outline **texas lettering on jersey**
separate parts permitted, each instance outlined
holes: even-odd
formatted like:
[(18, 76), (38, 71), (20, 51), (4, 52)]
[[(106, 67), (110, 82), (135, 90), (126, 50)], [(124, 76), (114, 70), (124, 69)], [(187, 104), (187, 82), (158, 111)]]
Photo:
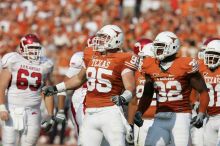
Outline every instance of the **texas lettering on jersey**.
[(159, 63), (156, 59), (152, 58), (148, 58), (144, 59), (143, 64), (142, 70), (144, 74), (146, 74), (150, 76), (154, 83), (154, 87), (156, 95), (157, 101), (157, 112), (191, 112), (190, 104), (190, 100), (189, 98), (191, 91), (191, 87), (188, 78), (190, 74), (198, 71), (198, 65), (197, 61), (191, 58), (185, 57), (181, 57), (183, 58), (176, 58), (173, 62), (170, 68), (166, 71), (161, 70), (160, 66), (159, 68)]
[(87, 84), (88, 92), (87, 90), (86, 101), (86, 106), (89, 107), (98, 107), (111, 106), (115, 104), (111, 101), (111, 97), (116, 95), (120, 95), (124, 89), (123, 83), (122, 80), (122, 74), (126, 69), (133, 70), (133, 71), (137, 70), (138, 58), (130, 53), (114, 53), (106, 55), (94, 54), (94, 52), (90, 49), (86, 49), (84, 52), (84, 59), (86, 70)]
[(206, 83), (206, 85), (209, 91), (209, 95), (210, 99), (207, 111), (210, 116), (220, 114), (220, 68), (215, 69), (217, 70), (212, 71), (207, 67), (209, 66), (204, 65), (203, 61), (201, 60), (200, 59), (199, 70), (200, 72), (203, 76)]

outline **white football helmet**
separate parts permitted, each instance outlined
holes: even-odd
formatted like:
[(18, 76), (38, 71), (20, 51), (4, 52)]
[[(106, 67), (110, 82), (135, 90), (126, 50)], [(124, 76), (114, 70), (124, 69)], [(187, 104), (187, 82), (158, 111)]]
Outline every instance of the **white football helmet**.
[(204, 61), (205, 65), (207, 65), (210, 69), (214, 69), (220, 65), (220, 40), (214, 40), (209, 43), (208, 44), (205, 50)]
[(93, 39), (93, 45), (94, 51), (96, 51), (103, 52), (108, 50), (120, 48), (123, 43), (124, 38), (124, 34), (123, 32), (118, 26), (114, 25), (107, 25), (103, 27), (98, 31)]
[(162, 32), (157, 35), (153, 43), (155, 57), (159, 60), (164, 60), (165, 58), (174, 54), (178, 51), (180, 47), (180, 43), (179, 39), (174, 33), (167, 31), (163, 32)]

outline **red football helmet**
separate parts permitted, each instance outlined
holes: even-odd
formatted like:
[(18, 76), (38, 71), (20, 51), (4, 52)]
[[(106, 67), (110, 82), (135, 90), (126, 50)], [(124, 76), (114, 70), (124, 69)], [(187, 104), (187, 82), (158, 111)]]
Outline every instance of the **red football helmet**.
[(198, 57), (199, 59), (203, 59), (204, 57), (204, 52), (207, 47), (207, 46), (211, 41), (216, 40), (220, 40), (220, 38), (215, 37), (211, 37), (207, 39), (203, 42), (203, 43), (198, 53)]
[(41, 54), (41, 48), (42, 48), (39, 38), (34, 34), (29, 34), (25, 35), (25, 36), (21, 38), (20, 43), (20, 47), (19, 52), (23, 57), (32, 62), (38, 62), (40, 58)]
[(133, 52), (137, 55), (142, 57), (147, 56), (152, 56), (153, 52), (151, 49), (152, 45), (152, 40), (143, 38), (143, 39), (138, 40), (135, 44), (133, 50)]

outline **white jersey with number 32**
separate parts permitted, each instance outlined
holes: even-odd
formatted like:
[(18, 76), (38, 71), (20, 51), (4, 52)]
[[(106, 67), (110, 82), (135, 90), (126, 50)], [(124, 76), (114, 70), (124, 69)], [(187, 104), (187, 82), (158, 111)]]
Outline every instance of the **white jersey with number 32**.
[(2, 65), (3, 69), (7, 69), (11, 72), (12, 76), (11, 78), (11, 82), (8, 88), (7, 97), (8, 104), (11, 105), (19, 106), (23, 107), (40, 106), (41, 100), (41, 88), (44, 86), (47, 79), (49, 75), (52, 71), (53, 69), (53, 65), (52, 61), (51, 61), (45, 57), (42, 57), (39, 64), (35, 64), (31, 63), (26, 59), (22, 56), (16, 52), (12, 52), (5, 55), (2, 59)]

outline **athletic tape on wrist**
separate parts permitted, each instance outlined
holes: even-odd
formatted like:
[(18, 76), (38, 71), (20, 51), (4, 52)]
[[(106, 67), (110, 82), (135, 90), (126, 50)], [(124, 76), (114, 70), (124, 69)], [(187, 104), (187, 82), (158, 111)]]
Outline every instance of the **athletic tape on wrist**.
[(1, 104), (0, 107), (0, 111), (8, 111), (5, 105), (3, 104)]
[(123, 92), (124, 93), (120, 95), (125, 98), (126, 102), (129, 102), (132, 98), (133, 96), (131, 91), (130, 90), (126, 90)]
[(56, 86), (58, 93), (60, 92), (64, 92), (66, 89), (65, 83), (63, 82), (60, 83), (56, 85)]

